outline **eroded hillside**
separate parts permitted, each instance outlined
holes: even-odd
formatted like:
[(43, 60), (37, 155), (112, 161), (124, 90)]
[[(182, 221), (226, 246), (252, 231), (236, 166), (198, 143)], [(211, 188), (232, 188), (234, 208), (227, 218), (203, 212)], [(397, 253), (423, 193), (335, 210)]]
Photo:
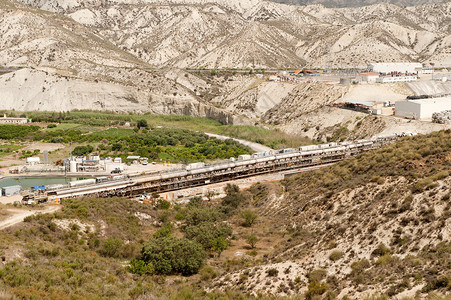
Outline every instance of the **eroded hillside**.
[(65, 14), (94, 32), (111, 41), (117, 46), (154, 66), (170, 66), (182, 68), (264, 68), (297, 67), (304, 65), (320, 67), (335, 66), (364, 66), (367, 62), (382, 61), (424, 61), (449, 64), (451, 55), (449, 51), (451, 39), (449, 33), (450, 3), (420, 5), (408, 8), (386, 3), (380, 3), (365, 7), (353, 8), (327, 8), (319, 4), (306, 6), (286, 5), (262, 0), (224, 1), (175, 0), (168, 3), (153, 0), (137, 1), (132, 4), (126, 1), (117, 1), (100, 5), (95, 1), (48, 1), (22, 0), (22, 2), (40, 8)]
[[(261, 240), (261, 248), (257, 247), (257, 251), (274, 250), (259, 259), (250, 259), (255, 265), (227, 273), (213, 282), (211, 289), (218, 288), (224, 290), (233, 288), (254, 293), (268, 293), (279, 295), (306, 293), (308, 300), (315, 296), (342, 297), (346, 295), (356, 300), (375, 293), (385, 294), (391, 297), (416, 296), (424, 297), (426, 293), (436, 290), (449, 294), (450, 282), (450, 248), (451, 220), (450, 216), (451, 166), (451, 132), (447, 130), (428, 135), (406, 138), (390, 146), (363, 154), (330, 167), (296, 176), (280, 183), (258, 184), (250, 189), (252, 199), (250, 205), (256, 209), (261, 217), (253, 231)], [(278, 239), (283, 232), (282, 241)]]

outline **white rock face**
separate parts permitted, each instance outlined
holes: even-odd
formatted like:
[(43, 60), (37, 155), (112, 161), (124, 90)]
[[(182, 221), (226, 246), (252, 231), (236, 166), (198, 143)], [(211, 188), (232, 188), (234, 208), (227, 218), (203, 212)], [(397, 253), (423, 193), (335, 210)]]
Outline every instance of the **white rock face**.
[(262, 0), (229, 1), (223, 0), (119, 0), (107, 2), (100, 5), (94, 0), (74, 0), (70, 3), (57, 1), (21, 0), (25, 3), (45, 9), (65, 13), (81, 24), (89, 27), (119, 47), (132, 53), (154, 66), (170, 66), (184, 68), (240, 68), (297, 67), (301, 66), (321, 67), (350, 65), (365, 66), (368, 62), (381, 61), (421, 61), (434, 62), (438, 65), (451, 64), (451, 30), (449, 20), (451, 13), (451, 2), (405, 8), (385, 3), (356, 8), (327, 8), (321, 5), (299, 6), (286, 5)]

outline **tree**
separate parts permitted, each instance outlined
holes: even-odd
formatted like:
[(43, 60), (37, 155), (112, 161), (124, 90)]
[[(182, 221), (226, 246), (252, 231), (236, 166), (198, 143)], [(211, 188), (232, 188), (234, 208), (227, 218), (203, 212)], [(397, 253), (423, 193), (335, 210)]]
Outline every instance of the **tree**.
[(236, 209), (241, 203), (245, 202), (246, 198), (245, 197), (242, 193), (240, 193), (239, 187), (236, 185), (228, 184), (225, 188), (226, 195), (222, 200), (222, 205), (229, 208), (227, 210), (230, 212), (231, 209)]
[(210, 201), (211, 201), (211, 199), (215, 196), (215, 192), (212, 190), (208, 190), (206, 194), (207, 199)]
[(218, 237), (212, 241), (212, 250), (216, 252), (218, 254), (218, 258), (220, 257), (221, 253), (225, 250), (226, 250), (229, 245), (229, 243), (224, 237), (220, 236), (221, 237)]
[(242, 226), (247, 227), (251, 227), (255, 222), (258, 216), (254, 211), (250, 210), (246, 210), (241, 213), (241, 217), (243, 218)]
[(142, 120), (138, 120), (137, 124), (137, 128), (139, 129), (143, 128), (148, 129), (149, 127), (149, 126), (146, 120), (144, 119), (140, 119)]
[(90, 145), (85, 145), (87, 146), (79, 146), (75, 147), (73, 151), (72, 150), (72, 155), (79, 156), (84, 156), (90, 154), (94, 149), (94, 147)]
[(254, 249), (256, 244), (259, 240), (255, 235), (249, 235), (246, 239), (247, 243), (251, 246), (252, 249)]
[(146, 264), (150, 264), (154, 267), (155, 273), (168, 275), (173, 274), (181, 274), (187, 276), (197, 273), (200, 268), (203, 264), (206, 255), (201, 245), (185, 238), (179, 238), (172, 236), (162, 238), (154, 239), (147, 242), (142, 249), (141, 258)]
[(229, 225), (225, 224), (215, 224), (210, 222), (206, 222), (201, 224), (193, 226), (188, 226), (184, 229), (186, 238), (193, 240), (199, 243), (207, 250), (211, 249), (216, 252), (217, 250), (213, 249), (218, 238), (225, 240), (232, 235), (233, 231)]

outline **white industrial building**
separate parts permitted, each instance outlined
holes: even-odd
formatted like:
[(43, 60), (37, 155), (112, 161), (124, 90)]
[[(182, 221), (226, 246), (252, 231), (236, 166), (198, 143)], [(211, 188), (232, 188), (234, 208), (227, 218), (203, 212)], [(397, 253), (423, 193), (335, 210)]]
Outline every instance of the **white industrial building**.
[(413, 76), (383, 76), (376, 79), (376, 82), (381, 83), (385, 83), (404, 82), (408, 82), (415, 81), (419, 78), (415, 75), (411, 75)]
[(376, 81), (379, 77), (379, 73), (373, 72), (364, 72), (359, 74), (360, 78), (361, 81), (364, 82), (371, 83), (375, 83)]
[(451, 110), (451, 97), (441, 97), (439, 98), (434, 98), (414, 100), (402, 101), (397, 101), (395, 104), (395, 114), (398, 116), (415, 119), (431, 119), (434, 112), (439, 112), (447, 110)]
[(373, 63), (368, 65), (368, 69), (370, 72), (385, 73), (390, 73), (394, 72), (403, 73), (415, 73), (420, 72), (423, 68), (422, 64), (420, 63), (412, 63), (406, 62), (404, 63)]

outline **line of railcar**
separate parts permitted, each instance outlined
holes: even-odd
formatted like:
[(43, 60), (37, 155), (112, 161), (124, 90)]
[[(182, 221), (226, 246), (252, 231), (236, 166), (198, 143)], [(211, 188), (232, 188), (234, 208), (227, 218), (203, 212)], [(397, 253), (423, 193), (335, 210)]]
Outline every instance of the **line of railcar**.
[(395, 134), (376, 137), (370, 140), (360, 140), (353, 142), (332, 143), (303, 146), (296, 148), (289, 148), (273, 151), (261, 152), (250, 155), (241, 155), (236, 158), (231, 158), (225, 162), (209, 164), (201, 162), (189, 164), (182, 168), (163, 173), (157, 173), (153, 175), (131, 177), (123, 175), (98, 177), (94, 179), (89, 179), (74, 181), (66, 185), (59, 185), (46, 189), (47, 195), (73, 195), (77, 191), (81, 192), (89, 190), (90, 185), (97, 190), (103, 187), (110, 189), (115, 184), (128, 186), (147, 184), (150, 186), (159, 182), (169, 181), (173, 180), (176, 181), (180, 178), (195, 178), (202, 175), (200, 174), (231, 173), (249, 169), (252, 167), (265, 169), (267, 166), (276, 164), (287, 166), (295, 162), (304, 161), (311, 164), (332, 161), (337, 161), (380, 146), (391, 142), (402, 136), (414, 134), (404, 133), (400, 135)]

